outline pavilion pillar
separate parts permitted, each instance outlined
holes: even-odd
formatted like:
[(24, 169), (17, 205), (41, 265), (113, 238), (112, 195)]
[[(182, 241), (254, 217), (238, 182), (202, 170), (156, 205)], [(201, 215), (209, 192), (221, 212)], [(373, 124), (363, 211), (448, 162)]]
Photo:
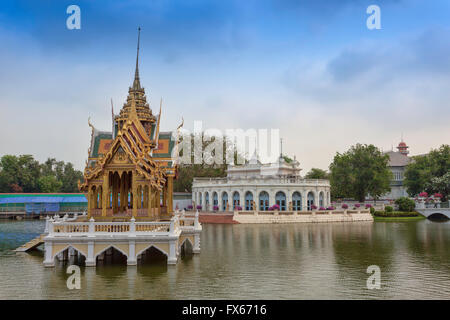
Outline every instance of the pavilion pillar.
[(168, 200), (167, 209), (168, 213), (171, 214), (173, 213), (173, 177), (171, 176), (168, 177), (167, 188), (168, 197), (167, 202)]
[(89, 190), (88, 188), (88, 217), (92, 216), (91, 215), (92, 199), (92, 190), (90, 186), (88, 186)]
[(132, 179), (133, 197), (132, 214), (133, 217), (136, 217), (137, 215), (137, 202), (139, 197), (138, 197), (137, 193), (138, 189), (136, 183), (136, 175), (134, 172), (132, 175)]
[(110, 173), (106, 172), (104, 174), (102, 192), (102, 216), (106, 216), (107, 212), (107, 208), (109, 207), (108, 203), (109, 199), (109, 174)]
[(148, 194), (147, 196), (148, 200), (147, 211), (148, 217), (150, 217), (152, 216), (153, 198), (152, 186), (150, 185), (148, 189)]
[(162, 203), (164, 207), (167, 207), (167, 180), (163, 187), (163, 192), (162, 196), (163, 198)]
[(155, 199), (156, 209), (156, 214), (159, 218), (160, 212), (160, 190), (158, 189), (156, 189)]
[(112, 191), (112, 201), (113, 213), (116, 213), (118, 208), (118, 192), (119, 182), (118, 175), (114, 174), (113, 176)]

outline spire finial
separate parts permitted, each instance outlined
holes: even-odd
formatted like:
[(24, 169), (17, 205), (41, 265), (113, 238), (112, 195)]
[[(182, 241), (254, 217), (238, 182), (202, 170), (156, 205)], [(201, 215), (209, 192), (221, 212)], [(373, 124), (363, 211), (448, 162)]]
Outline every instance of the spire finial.
[(140, 83), (138, 65), (139, 59), (139, 55), (140, 37), (140, 33), (141, 29), (142, 28), (138, 27), (138, 35), (137, 50), (136, 65), (134, 82), (133, 83), (133, 89), (139, 89), (141, 88)]
[(283, 155), (282, 150), (283, 144), (283, 140), (284, 139), (280, 138), (280, 159)]

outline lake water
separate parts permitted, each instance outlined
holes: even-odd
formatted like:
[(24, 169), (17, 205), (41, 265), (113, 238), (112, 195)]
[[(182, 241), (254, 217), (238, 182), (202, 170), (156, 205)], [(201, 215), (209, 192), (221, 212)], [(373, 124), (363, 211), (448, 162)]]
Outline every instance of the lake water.
[[(275, 225), (203, 225), (200, 255), (183, 255), (176, 266), (167, 266), (164, 261), (147, 262), (131, 268), (118, 263), (88, 268), (81, 267), (81, 290), (69, 290), (66, 285), (66, 264), (60, 263), (54, 268), (43, 268), (43, 252), (16, 253), (12, 250), (40, 234), (44, 228), (44, 221), (4, 221), (0, 222), (0, 299), (264, 299), (450, 299), (450, 222), (432, 222), (427, 220), (403, 222), (343, 223)], [(378, 265), (381, 271), (381, 289), (367, 290), (366, 282), (369, 276), (366, 272), (369, 265)]]

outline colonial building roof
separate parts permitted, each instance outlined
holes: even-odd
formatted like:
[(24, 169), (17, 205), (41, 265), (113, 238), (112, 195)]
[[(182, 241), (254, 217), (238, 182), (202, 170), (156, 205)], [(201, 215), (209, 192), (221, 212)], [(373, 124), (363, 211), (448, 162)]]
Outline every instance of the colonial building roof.
[(388, 165), (391, 167), (401, 167), (405, 166), (410, 163), (411, 159), (406, 155), (403, 154), (399, 152), (390, 151), (385, 153), (389, 156), (389, 160)]

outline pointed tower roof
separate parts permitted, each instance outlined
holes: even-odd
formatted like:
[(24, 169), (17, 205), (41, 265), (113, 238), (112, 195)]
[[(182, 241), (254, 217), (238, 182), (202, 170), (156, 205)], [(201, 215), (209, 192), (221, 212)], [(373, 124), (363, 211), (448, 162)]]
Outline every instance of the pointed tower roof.
[(138, 31), (137, 52), (136, 61), (135, 74), (132, 86), (129, 87), (127, 100), (120, 111), (120, 115), (116, 116), (116, 121), (125, 120), (129, 118), (132, 112), (136, 112), (138, 117), (142, 121), (153, 123), (157, 122), (156, 121), (156, 117), (152, 113), (150, 106), (147, 102), (144, 88), (141, 87), (139, 73), (139, 61), (140, 39), (140, 32), (141, 28), (139, 26)]
[(137, 49), (136, 64), (135, 71), (135, 75), (132, 88), (135, 90), (137, 90), (141, 89), (140, 81), (139, 76), (139, 68), (138, 70), (139, 64), (139, 54), (140, 36), (140, 32), (141, 28), (139, 26), (138, 31), (138, 36)]

